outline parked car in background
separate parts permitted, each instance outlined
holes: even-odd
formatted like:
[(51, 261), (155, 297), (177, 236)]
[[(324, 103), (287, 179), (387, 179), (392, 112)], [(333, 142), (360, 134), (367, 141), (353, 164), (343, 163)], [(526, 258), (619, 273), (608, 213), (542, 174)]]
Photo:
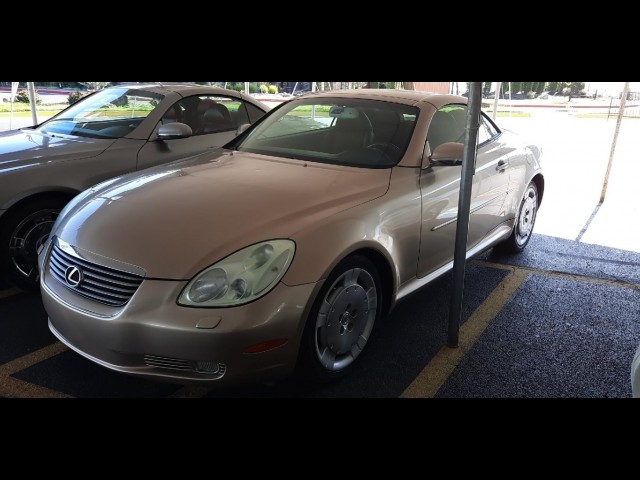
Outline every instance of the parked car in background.
[(228, 142), (234, 137), (239, 125), (256, 122), (269, 108), (250, 97), (231, 90), (188, 84), (136, 84), (112, 87), (93, 93), (38, 126), (0, 133), (0, 276), (10, 283), (25, 289), (37, 288), (37, 251), (45, 241), (57, 216), (66, 203), (78, 193), (97, 183), (109, 178), (193, 155)]
[[(120, 372), (173, 381), (223, 384), (235, 381), (274, 379), (298, 371), (305, 378), (327, 381), (345, 376), (362, 357), (377, 321), (402, 299), (449, 271), (453, 263), (463, 145), (468, 108), (465, 97), (403, 90), (362, 90), (307, 94), (284, 103), (222, 148), (188, 159), (103, 182), (77, 196), (62, 212), (40, 254), (41, 292), (51, 331), (66, 345), (100, 365)], [(468, 234), (468, 258), (494, 246), (512, 252), (521, 252), (529, 242), (544, 190), (539, 147), (526, 143), (482, 114)]]

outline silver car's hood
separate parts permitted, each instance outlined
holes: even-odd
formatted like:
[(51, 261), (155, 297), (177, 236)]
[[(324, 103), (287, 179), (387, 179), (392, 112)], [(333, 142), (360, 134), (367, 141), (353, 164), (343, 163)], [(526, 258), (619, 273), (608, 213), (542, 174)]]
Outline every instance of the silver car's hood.
[(264, 240), (290, 237), (297, 231), (332, 214), (384, 195), (388, 189), (391, 170), (343, 167), (219, 150), (186, 160), (130, 175), (97, 188), (95, 192), (76, 202), (60, 220), (53, 233), (72, 245), (97, 254), (142, 267), (150, 278), (189, 279), (197, 272), (245, 246)]
[(113, 143), (116, 139), (100, 139), (52, 135), (43, 133), (37, 130), (23, 129), (0, 133), (0, 171), (23, 167), (33, 164), (38, 164), (44, 160), (49, 161), (64, 160), (70, 158), (85, 158), (98, 155)]

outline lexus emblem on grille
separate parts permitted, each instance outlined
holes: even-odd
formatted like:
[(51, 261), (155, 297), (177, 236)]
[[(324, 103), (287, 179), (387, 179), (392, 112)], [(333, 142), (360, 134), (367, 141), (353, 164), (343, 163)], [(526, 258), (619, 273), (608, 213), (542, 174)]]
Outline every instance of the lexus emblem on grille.
[(65, 271), (65, 279), (68, 285), (72, 287), (76, 287), (82, 282), (83, 278), (83, 273), (78, 267), (74, 266), (69, 266)]

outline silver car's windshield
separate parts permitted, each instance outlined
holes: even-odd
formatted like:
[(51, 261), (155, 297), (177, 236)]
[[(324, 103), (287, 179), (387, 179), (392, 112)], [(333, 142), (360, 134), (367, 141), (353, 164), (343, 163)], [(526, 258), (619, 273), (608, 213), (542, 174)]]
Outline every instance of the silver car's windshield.
[(125, 136), (136, 128), (156, 107), (164, 97), (160, 94), (124, 88), (110, 88), (95, 93), (79, 101), (62, 112), (57, 116), (42, 124), (38, 129), (44, 133), (69, 135), (100, 138), (120, 138)]
[(406, 150), (420, 110), (413, 106), (374, 100), (334, 98), (316, 98), (312, 97), (287, 102), (273, 112), (244, 137), (227, 146), (238, 150), (267, 155), (341, 165), (372, 168), (388, 168), (397, 164)]

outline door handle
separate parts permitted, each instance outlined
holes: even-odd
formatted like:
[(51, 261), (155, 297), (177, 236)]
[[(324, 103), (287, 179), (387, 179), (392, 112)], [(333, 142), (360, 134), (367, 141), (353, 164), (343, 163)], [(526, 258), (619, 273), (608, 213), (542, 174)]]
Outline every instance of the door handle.
[(509, 163), (508, 161), (500, 160), (497, 165), (496, 170), (501, 172), (505, 170), (509, 165)]

